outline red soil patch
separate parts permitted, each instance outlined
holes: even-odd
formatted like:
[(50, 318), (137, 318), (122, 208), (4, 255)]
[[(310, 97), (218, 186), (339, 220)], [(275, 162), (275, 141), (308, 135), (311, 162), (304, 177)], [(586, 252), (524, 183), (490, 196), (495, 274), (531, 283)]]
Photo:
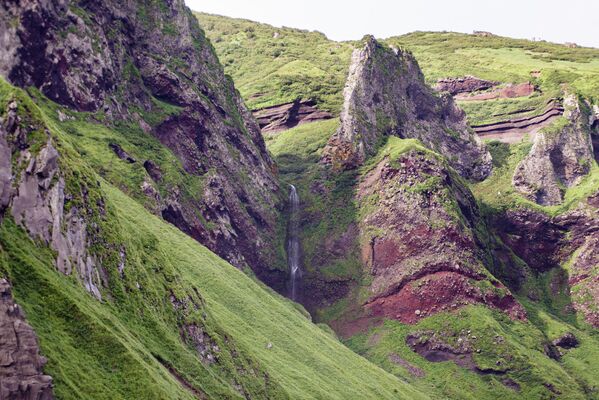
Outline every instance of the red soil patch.
[(505, 311), (512, 319), (521, 320), (526, 320), (525, 311), (509, 293), (502, 297), (493, 291), (483, 291), (479, 288), (471, 284), (471, 278), (455, 272), (443, 271), (431, 274), (404, 286), (396, 293), (376, 299), (365, 305), (373, 317), (378, 316), (400, 320), (402, 322), (410, 324), (416, 323), (420, 319), (438, 312), (457, 309), (467, 304), (480, 303)]

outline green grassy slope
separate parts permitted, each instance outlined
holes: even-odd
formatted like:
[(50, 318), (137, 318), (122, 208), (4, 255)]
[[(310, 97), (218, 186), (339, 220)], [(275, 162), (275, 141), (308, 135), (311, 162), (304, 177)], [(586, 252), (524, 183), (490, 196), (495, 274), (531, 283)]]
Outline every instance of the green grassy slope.
[[(109, 285), (103, 290), (104, 300), (98, 301), (86, 292), (74, 276), (64, 276), (53, 267), (54, 253), (41, 243), (35, 242), (6, 215), (0, 226), (0, 273), (8, 277), (13, 285), (16, 300), (22, 307), (40, 339), (42, 353), (50, 360), (44, 371), (54, 377), (56, 397), (62, 399), (142, 399), (241, 398), (305, 399), (388, 398), (428, 398), (418, 391), (352, 352), (327, 332), (308, 320), (296, 306), (233, 267), (175, 228), (149, 213), (143, 206), (97, 175), (87, 162), (88, 156), (77, 151), (91, 147), (72, 145), (87, 141), (85, 129), (78, 136), (64, 131), (61, 126), (30, 101), (24, 92), (1, 82), (1, 110), (15, 98), (35, 115), (36, 123), (45, 123), (61, 153), (60, 165), (64, 174), (88, 185), (90, 199), (102, 196), (105, 215), (96, 222), (107, 241), (99, 250)], [(212, 363), (187, 341), (184, 327), (192, 325), (203, 332), (203, 342), (217, 361)], [(118, 260), (110, 257), (115, 247), (126, 249), (125, 269), (121, 277), (117, 270)], [(118, 133), (104, 127), (106, 137), (119, 137)]]
[[(563, 45), (494, 36), (486, 37), (447, 32), (417, 32), (386, 39), (386, 43), (409, 49), (416, 57), (428, 83), (434, 84), (438, 78), (472, 75), (485, 79), (516, 83), (531, 81), (544, 92), (520, 99), (500, 99), (483, 102), (460, 102), (474, 124), (496, 122), (497, 115), (516, 109), (535, 109), (533, 114), (541, 111), (549, 98), (559, 95), (560, 85), (565, 84), (588, 98), (597, 98), (599, 91), (599, 49), (587, 48), (569, 48)], [(320, 33), (288, 28), (279, 28), (246, 20), (195, 13), (212, 42), (228, 73), (233, 77), (244, 98), (253, 109), (280, 103), (298, 98), (315, 98), (323, 108), (338, 114), (341, 104), (341, 94), (354, 42), (337, 42), (329, 40)], [(531, 77), (531, 71), (541, 71), (540, 78)]]
[[(527, 310), (530, 322), (513, 322), (502, 313), (479, 306), (469, 306), (456, 313), (441, 313), (423, 320), (415, 325), (408, 325), (395, 321), (387, 321), (381, 326), (373, 328), (346, 340), (349, 347), (389, 371), (428, 393), (434, 398), (495, 399), (501, 397), (519, 399), (552, 398), (551, 387), (562, 393), (563, 398), (582, 399), (596, 399), (599, 394), (596, 378), (599, 374), (594, 362), (599, 353), (599, 335), (580, 318), (563, 313), (563, 307), (556, 303), (571, 301), (568, 296), (558, 299), (545, 298), (540, 302), (532, 302), (525, 297), (531, 287), (548, 297), (551, 292), (551, 272), (532, 279), (517, 297)], [(369, 276), (363, 271), (357, 254), (351, 252), (322, 266), (313, 264), (321, 251), (320, 244), (332, 237), (336, 237), (358, 217), (360, 211), (353, 197), (353, 184), (358, 177), (354, 174), (345, 173), (330, 181), (323, 180), (322, 170), (317, 161), (327, 138), (336, 129), (337, 121), (327, 121), (304, 125), (267, 138), (267, 144), (280, 167), (282, 179), (297, 186), (303, 206), (302, 244), (304, 263), (308, 275), (315, 274), (332, 285), (339, 281), (352, 280), (351, 292), (339, 301), (316, 311), (316, 318), (328, 322), (343, 316), (352, 317), (355, 308), (368, 294)], [(412, 351), (406, 343), (407, 334), (423, 330), (439, 332), (452, 344), (468, 330), (476, 338), (474, 360), (480, 365), (500, 370), (505, 366), (510, 370), (506, 373), (480, 374), (460, 367), (451, 361), (432, 363)], [(497, 175), (482, 183), (492, 197), (491, 190), (505, 190), (501, 182), (506, 179), (502, 168), (507, 168), (527, 144), (511, 147), (500, 144), (492, 149), (499, 166)], [(567, 332), (573, 332), (581, 343), (580, 347), (567, 352), (560, 362), (550, 359), (544, 352), (543, 346)], [(379, 160), (388, 153), (392, 158), (418, 145), (415, 141), (392, 138), (372, 160)], [(332, 191), (325, 196), (310, 189), (318, 182)], [(583, 196), (571, 193), (572, 202), (567, 202), (560, 210), (571, 207), (574, 200)], [(516, 392), (504, 383), (513, 381), (521, 388)], [(482, 187), (476, 186), (476, 192), (485, 200)], [(494, 340), (498, 334), (503, 338), (500, 346)], [(507, 151), (502, 160), (497, 154), (502, 150)], [(547, 208), (546, 212), (559, 212), (557, 208)], [(501, 369), (494, 364), (498, 361), (503, 363)], [(514, 199), (511, 192), (504, 198)], [(591, 178), (580, 187), (587, 187)]]
[(201, 13), (195, 13), (206, 33), (215, 47), (227, 74), (232, 76), (238, 89), (251, 109), (256, 109), (292, 101), (298, 98), (317, 100), (320, 108), (336, 113), (340, 110), (342, 103), (341, 90), (344, 84), (352, 48), (347, 44), (330, 41), (322, 33), (289, 28), (278, 28), (245, 20), (227, 18)]
[[(500, 313), (481, 307), (468, 306), (457, 313), (441, 313), (412, 326), (391, 321), (346, 340), (350, 347), (385, 369), (438, 398), (493, 399), (499, 398), (538, 399), (551, 398), (594, 399), (599, 397), (598, 372), (594, 360), (598, 357), (599, 337), (578, 315), (564, 311), (571, 300), (567, 294), (552, 296), (553, 274), (561, 273), (559, 269), (546, 273), (532, 274), (521, 260), (516, 260), (530, 276), (522, 289), (514, 293), (527, 310), (529, 322), (513, 322)], [(533, 82), (543, 91), (524, 98), (461, 102), (472, 124), (497, 122), (513, 111), (530, 110), (518, 116), (528, 116), (542, 113), (549, 98), (559, 96), (566, 87), (595, 102), (599, 91), (599, 49), (573, 48), (551, 43), (450, 33), (419, 32), (387, 39), (387, 43), (406, 48), (414, 53), (428, 83), (434, 84), (438, 78), (471, 75), (507, 83)], [(359, 216), (360, 211), (354, 199), (355, 182), (360, 172), (346, 172), (332, 177), (325, 174), (318, 162), (323, 147), (338, 125), (338, 120), (309, 124), (266, 137), (267, 145), (279, 166), (282, 181), (296, 185), (302, 201), (302, 245), (307, 279), (318, 276), (324, 289), (349, 283), (350, 289), (339, 301), (324, 302), (326, 306), (313, 311), (319, 321), (331, 321), (342, 315), (352, 315), (367, 293), (369, 275), (362, 270), (358, 249), (323, 260), (323, 243), (336, 241)], [(325, 38), (293, 29), (293, 41), (282, 35), (275, 41), (274, 36), (280, 29), (252, 22), (202, 14), (197, 15), (220, 56), (230, 57), (224, 68), (242, 88), (242, 95), (252, 104), (258, 104), (261, 91), (271, 103), (280, 101), (281, 82), (271, 78), (271, 71), (281, 68), (280, 62), (299, 66), (308, 63), (326, 71), (321, 65), (336, 65), (330, 76), (337, 74), (338, 60), (316, 50), (324, 46)], [(553, 215), (572, 209), (599, 188), (596, 164), (581, 184), (567, 190), (564, 204), (556, 207), (541, 207), (526, 200), (511, 188), (511, 179), (515, 167), (529, 151), (532, 143), (528, 137), (520, 143), (510, 145), (494, 142), (488, 144), (494, 159), (494, 170), (491, 178), (471, 186), (483, 213), (500, 213), (508, 207), (532, 207)], [(480, 374), (458, 366), (451, 361), (431, 363), (410, 349), (405, 340), (409, 333), (422, 330), (436, 331), (453, 344), (464, 331), (476, 337), (474, 359), (479, 365), (500, 371), (497, 362), (508, 367), (508, 372)], [(567, 351), (559, 363), (545, 355), (543, 345), (567, 332), (573, 332), (581, 342), (580, 347)], [(398, 139), (388, 142), (384, 149), (393, 155), (415, 144)], [(267, 51), (274, 44), (284, 47), (284, 60)], [(540, 301), (532, 302), (526, 296), (530, 290), (542, 294)], [(349, 53), (352, 42), (336, 43), (329, 40), (329, 46), (337, 45)], [(332, 92), (341, 93), (343, 82), (329, 88)], [(295, 90), (294, 96), (311, 97), (304, 91)], [(540, 77), (533, 77), (530, 71), (541, 71)], [(260, 91), (249, 82), (261, 82)], [(305, 76), (303, 82), (322, 78)], [(323, 107), (330, 107), (332, 103), (321, 100)]]

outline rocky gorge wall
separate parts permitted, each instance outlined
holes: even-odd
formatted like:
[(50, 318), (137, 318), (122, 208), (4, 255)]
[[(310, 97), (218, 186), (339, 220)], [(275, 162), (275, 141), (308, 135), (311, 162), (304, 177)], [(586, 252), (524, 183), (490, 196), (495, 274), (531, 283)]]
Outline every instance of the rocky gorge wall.
[[(156, 137), (179, 158), (187, 174), (204, 177), (206, 183), (201, 194), (188, 195), (184, 187), (169, 187), (169, 196), (159, 198), (159, 213), (166, 219), (238, 267), (250, 266), (259, 273), (265, 265), (277, 264), (269, 244), (273, 242), (281, 201), (275, 167), (267, 152), (257, 124), (236, 91), (231, 80), (225, 76), (212, 47), (183, 0), (162, 3), (132, 2), (78, 2), (70, 1), (48, 2), (4, 2), (0, 7), (0, 27), (5, 34), (2, 38), (3, 56), (0, 60), (0, 72), (12, 83), (22, 87), (34, 86), (50, 99), (73, 110), (104, 116), (115, 123), (133, 121), (148, 134)], [(148, 195), (154, 197), (161, 183), (159, 178), (146, 183)]]

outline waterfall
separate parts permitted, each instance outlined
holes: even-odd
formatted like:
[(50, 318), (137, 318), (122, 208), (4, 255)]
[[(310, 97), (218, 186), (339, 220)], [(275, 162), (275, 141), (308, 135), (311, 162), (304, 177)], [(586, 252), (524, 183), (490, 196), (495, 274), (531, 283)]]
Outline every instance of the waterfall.
[(299, 227), (300, 220), (299, 207), (300, 200), (295, 186), (290, 184), (289, 204), (290, 212), (288, 226), (287, 253), (288, 265), (290, 273), (290, 278), (289, 297), (294, 301), (298, 300), (298, 288), (302, 273), (300, 265), (300, 250)]

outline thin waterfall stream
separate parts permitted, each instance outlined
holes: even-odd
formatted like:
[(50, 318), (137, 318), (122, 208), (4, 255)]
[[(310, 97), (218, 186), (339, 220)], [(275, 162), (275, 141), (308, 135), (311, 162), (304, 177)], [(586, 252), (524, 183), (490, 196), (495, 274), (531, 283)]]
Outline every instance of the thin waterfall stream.
[(300, 240), (299, 236), (300, 222), (300, 200), (295, 185), (290, 185), (289, 203), (290, 211), (288, 223), (287, 254), (288, 265), (290, 273), (289, 296), (292, 300), (297, 301), (298, 299), (298, 290), (301, 279), (302, 273), (300, 262)]

